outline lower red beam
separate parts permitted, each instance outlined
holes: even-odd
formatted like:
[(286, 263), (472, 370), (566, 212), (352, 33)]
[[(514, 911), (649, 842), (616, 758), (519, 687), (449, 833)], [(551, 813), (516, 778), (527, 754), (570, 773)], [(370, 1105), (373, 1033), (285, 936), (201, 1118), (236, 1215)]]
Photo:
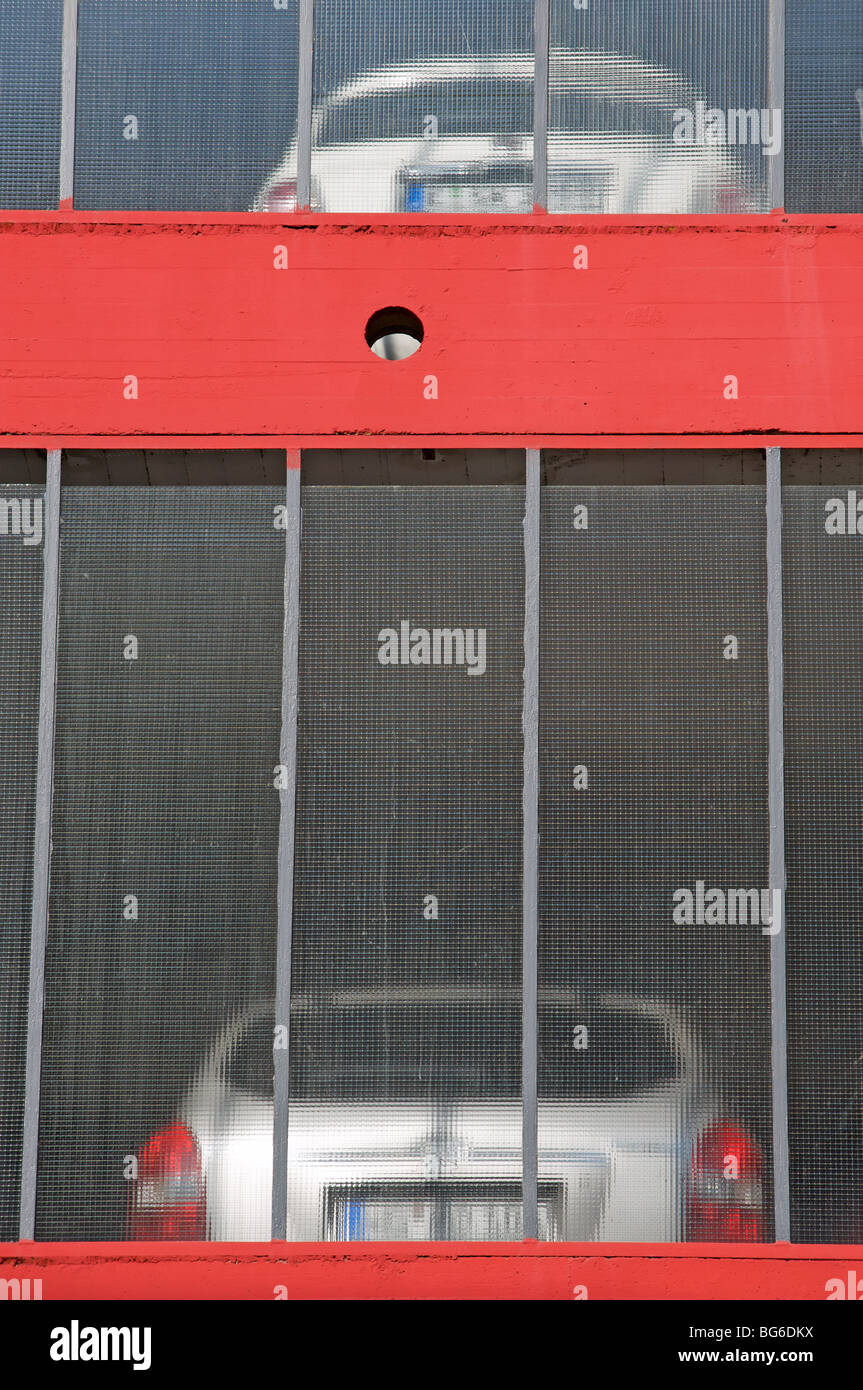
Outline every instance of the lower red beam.
[(863, 1246), (606, 1245), (474, 1244), (276, 1244), (0, 1244), (0, 1298), (58, 1300), (102, 1299), (353, 1300), (371, 1299), (714, 1300), (863, 1300)]

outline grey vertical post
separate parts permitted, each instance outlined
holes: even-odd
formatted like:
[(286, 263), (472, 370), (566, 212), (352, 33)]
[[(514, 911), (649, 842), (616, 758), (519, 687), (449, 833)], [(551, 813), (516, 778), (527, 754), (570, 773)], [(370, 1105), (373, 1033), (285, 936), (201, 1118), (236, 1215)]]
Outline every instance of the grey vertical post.
[(286, 487), (287, 530), (285, 559), (282, 688), (282, 714), (279, 761), (285, 771), (280, 796), (278, 857), (276, 975), (274, 1019), (285, 1045), (274, 1047), (273, 1173), (272, 1184), (272, 1238), (284, 1240), (287, 1234), (287, 1182), (289, 1110), (291, 969), (297, 742), (300, 555), (301, 551), (301, 471), (297, 455), (296, 466), (288, 467)]
[(548, 107), (549, 73), (550, 0), (535, 0), (534, 17), (534, 53), (535, 59), (534, 82), (533, 176), (533, 204), (543, 211), (547, 210), (548, 196)]
[(78, 0), (64, 0), (61, 72), (61, 132), (59, 178), (59, 197), (60, 205), (73, 200), (74, 194), (75, 127), (76, 115), (77, 57)]
[(767, 571), (769, 767), (769, 881), (771, 889), (780, 889), (781, 910), (778, 930), (770, 938), (771, 1052), (775, 1240), (790, 1241), (790, 1217), (787, 1046), (785, 894), (786, 882), (784, 798), (784, 709), (781, 454), (778, 448), (767, 449), (766, 511), (767, 515)]
[(43, 582), (40, 684), (35, 808), (27, 1034), (19, 1224), (20, 1240), (34, 1240), (35, 1233), (45, 962), (48, 923), (55, 718), (56, 661), (59, 585), (60, 451), (48, 451), (43, 528)]
[(779, 111), (782, 137), (779, 151), (770, 157), (770, 208), (783, 208), (785, 203), (784, 175), (785, 153), (785, 0), (769, 0), (769, 44), (768, 101), (771, 111)]
[(314, 41), (314, 0), (300, 0), (298, 74), (297, 176), (297, 205), (300, 210), (309, 208), (311, 203), (311, 132), (313, 101)]
[(522, 1059), (523, 1238), (538, 1238), (537, 1030), (538, 852), (539, 736), (540, 541), (541, 467), (539, 450), (526, 451), (524, 538), (525, 587), (523, 725), (523, 766)]

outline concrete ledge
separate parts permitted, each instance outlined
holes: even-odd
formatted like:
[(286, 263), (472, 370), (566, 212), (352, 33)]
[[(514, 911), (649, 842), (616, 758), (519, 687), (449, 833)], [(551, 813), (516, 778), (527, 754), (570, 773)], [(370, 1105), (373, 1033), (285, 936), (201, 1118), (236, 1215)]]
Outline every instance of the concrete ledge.
[(6, 1298), (79, 1299), (226, 1299), (230, 1300), (387, 1299), (698, 1300), (824, 1300), (863, 1296), (863, 1246), (606, 1245), (478, 1244), (140, 1244), (44, 1243), (0, 1244), (0, 1278)]

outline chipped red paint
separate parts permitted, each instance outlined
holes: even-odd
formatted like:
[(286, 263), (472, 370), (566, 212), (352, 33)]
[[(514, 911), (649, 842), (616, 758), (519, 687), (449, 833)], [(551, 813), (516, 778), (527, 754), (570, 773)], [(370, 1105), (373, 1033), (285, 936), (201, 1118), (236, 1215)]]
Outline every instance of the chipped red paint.
[[(0, 224), (0, 443), (126, 442), (269, 442), (295, 448), (338, 438), (356, 445), (432, 441), (525, 444), (648, 443), (686, 436), (688, 441), (859, 443), (863, 437), (863, 216), (580, 220), (540, 215), (517, 218), (342, 217), (128, 214), (10, 213)], [(414, 310), (426, 325), (422, 351), (402, 362), (385, 362), (370, 354), (362, 333), (372, 311), (397, 302)], [(273, 269), (276, 246), (287, 246), (288, 270)], [(573, 250), (585, 245), (589, 269), (573, 269)], [(137, 377), (137, 399), (124, 399), (124, 381)], [(738, 378), (738, 399), (725, 399), (729, 376)]]
[(0, 1245), (0, 1279), (41, 1280), (42, 1299), (258, 1299), (472, 1299), (611, 1299), (679, 1300), (694, 1299), (741, 1299), (826, 1300), (828, 1279), (847, 1282), (849, 1270), (863, 1269), (863, 1248), (843, 1246), (792, 1246), (546, 1245), (530, 1242), (522, 1244), (199, 1244), (42, 1244)]

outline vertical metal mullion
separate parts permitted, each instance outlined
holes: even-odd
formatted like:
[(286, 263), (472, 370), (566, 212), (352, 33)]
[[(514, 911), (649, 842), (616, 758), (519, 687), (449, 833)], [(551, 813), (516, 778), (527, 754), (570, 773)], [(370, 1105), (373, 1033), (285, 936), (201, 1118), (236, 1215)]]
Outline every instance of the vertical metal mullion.
[(274, 1049), (273, 1164), (271, 1236), (275, 1240), (285, 1240), (287, 1235), (287, 1187), (290, 1057), (290, 1014), (297, 746), (299, 611), (301, 538), (301, 454), (288, 454), (286, 488), (286, 533), (281, 724), (279, 761), (284, 773), (280, 796), (278, 859), (276, 971), (274, 1018), (276, 1028), (284, 1031)]
[(539, 732), (540, 539), (541, 465), (539, 450), (527, 450), (525, 460), (524, 566), (525, 570), (523, 739), (522, 994), (522, 1118), (523, 1238), (538, 1239), (537, 1028), (538, 858)]
[(59, 206), (72, 206), (74, 193), (75, 133), (76, 111), (78, 20), (78, 0), (64, 0), (61, 71), (61, 133), (59, 171)]
[(781, 449), (767, 449), (766, 509), (767, 515), (767, 626), (769, 753), (769, 881), (771, 889), (780, 889), (781, 912), (779, 929), (770, 939), (771, 1044), (772, 1112), (774, 1184), (774, 1227), (776, 1241), (790, 1241), (790, 1208), (788, 1108), (785, 894), (786, 882), (784, 794), (784, 708)]
[(770, 197), (771, 209), (784, 208), (785, 196), (784, 164), (785, 160), (785, 45), (786, 39), (785, 0), (769, 0), (769, 33), (768, 48), (769, 60), (768, 83), (768, 99), (770, 110), (780, 112), (781, 141), (779, 150), (771, 157), (770, 172)]
[(535, 60), (534, 81), (533, 176), (533, 202), (535, 210), (546, 211), (548, 198), (548, 113), (549, 67), (550, 0), (535, 0), (534, 15), (534, 56)]
[(311, 205), (311, 134), (313, 98), (314, 44), (314, 0), (300, 0), (298, 72), (297, 178), (297, 205), (299, 210), (308, 210)]
[(38, 744), (35, 803), (29, 980), (19, 1224), (20, 1240), (33, 1240), (35, 1236), (45, 963), (48, 925), (55, 720), (56, 658), (59, 589), (60, 450), (48, 451), (43, 528), (43, 582)]

